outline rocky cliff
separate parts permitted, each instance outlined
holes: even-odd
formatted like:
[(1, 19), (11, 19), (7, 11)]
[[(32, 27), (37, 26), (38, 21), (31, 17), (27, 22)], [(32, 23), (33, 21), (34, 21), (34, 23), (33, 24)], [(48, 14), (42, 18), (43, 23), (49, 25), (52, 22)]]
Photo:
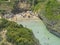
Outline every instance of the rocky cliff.
[(47, 30), (48, 28), (48, 31), (52, 33), (58, 37), (60, 37), (60, 2), (59, 2), (56, 0), (49, 0), (44, 4), (42, 5), (45, 7), (41, 8), (41, 10), (37, 13), (39, 14), (39, 18), (43, 20), (42, 21), (45, 23)]

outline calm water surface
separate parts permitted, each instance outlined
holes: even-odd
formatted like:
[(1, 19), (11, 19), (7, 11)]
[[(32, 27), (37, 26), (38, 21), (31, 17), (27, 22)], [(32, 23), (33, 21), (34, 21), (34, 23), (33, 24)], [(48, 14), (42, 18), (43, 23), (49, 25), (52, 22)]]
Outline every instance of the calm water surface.
[(44, 24), (41, 20), (24, 20), (22, 21), (16, 21), (20, 24), (21, 24), (26, 27), (32, 30), (35, 36), (39, 41), (41, 45), (60, 45), (60, 38), (57, 37), (49, 32)]

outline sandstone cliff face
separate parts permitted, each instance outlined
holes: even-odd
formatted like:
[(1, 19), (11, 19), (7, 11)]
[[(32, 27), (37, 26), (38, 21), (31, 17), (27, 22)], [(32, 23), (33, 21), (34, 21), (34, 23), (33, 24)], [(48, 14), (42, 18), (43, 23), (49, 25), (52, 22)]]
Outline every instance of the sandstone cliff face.
[(15, 14), (16, 14), (27, 11), (31, 9), (31, 3), (27, 2), (27, 0), (19, 0), (21, 1), (16, 1), (11, 12)]
[(27, 0), (19, 0), (18, 5), (17, 3), (17, 7), (23, 10), (29, 10), (31, 7), (31, 2)]
[(20, 9), (29, 10), (30, 6), (29, 2), (28, 4), (24, 2), (20, 2), (19, 1), (18, 6)]
[(29, 0), (10, 0), (10, 2), (1, 2), (0, 5), (0, 13), (4, 12), (2, 13), (7, 12), (16, 12), (14, 13), (19, 12), (17, 13), (25, 11), (30, 10), (31, 6), (31, 1), (29, 4)]

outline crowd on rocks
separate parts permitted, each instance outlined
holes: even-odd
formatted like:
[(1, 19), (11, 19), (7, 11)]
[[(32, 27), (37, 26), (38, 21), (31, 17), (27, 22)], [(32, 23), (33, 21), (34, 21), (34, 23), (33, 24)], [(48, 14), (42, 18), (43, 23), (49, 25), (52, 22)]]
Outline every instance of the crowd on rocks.
[(18, 20), (30, 19), (38, 19), (38, 14), (34, 13), (31, 11), (27, 11), (25, 12), (24, 12), (16, 14), (10, 13), (11, 14), (6, 14), (2, 17), (4, 18), (15, 21)]

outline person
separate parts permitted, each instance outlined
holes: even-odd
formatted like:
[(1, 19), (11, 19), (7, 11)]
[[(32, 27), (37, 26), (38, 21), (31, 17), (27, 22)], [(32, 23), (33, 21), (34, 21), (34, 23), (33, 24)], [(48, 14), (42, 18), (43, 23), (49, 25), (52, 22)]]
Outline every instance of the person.
[(48, 37), (48, 39), (49, 39), (49, 38)]
[(37, 33), (39, 33), (38, 31)]

